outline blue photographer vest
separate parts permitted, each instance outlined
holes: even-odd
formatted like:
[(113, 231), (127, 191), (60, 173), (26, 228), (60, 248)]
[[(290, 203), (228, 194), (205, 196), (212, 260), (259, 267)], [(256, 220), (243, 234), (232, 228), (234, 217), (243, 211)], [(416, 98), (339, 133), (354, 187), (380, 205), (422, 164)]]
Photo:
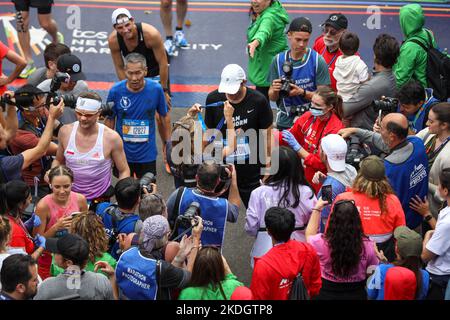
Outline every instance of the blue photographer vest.
[(428, 160), (423, 142), (420, 138), (414, 136), (410, 136), (406, 140), (413, 144), (414, 150), (410, 157), (404, 162), (399, 164), (395, 164), (388, 161), (384, 160), (386, 171), (386, 175), (390, 183), (397, 195), (401, 203), (405, 213), (406, 223), (409, 228), (413, 229), (420, 225), (423, 220), (422, 216), (409, 207), (410, 200), (417, 195), (422, 199), (427, 196), (428, 190)]
[[(203, 220), (203, 229), (201, 237), (201, 241), (202, 245), (217, 245), (222, 246), (224, 236), (228, 210), (228, 202), (226, 199), (215, 197), (208, 197), (197, 193), (191, 188), (186, 188), (183, 193), (178, 211), (180, 216), (184, 213), (192, 202), (198, 202), (200, 205), (200, 213)], [(185, 229), (181, 227), (177, 230), (179, 234), (185, 230)]]
[(117, 284), (122, 295), (131, 300), (156, 300), (158, 288), (156, 276), (157, 261), (146, 257), (142, 256), (137, 247), (133, 247), (122, 254), (117, 264), (115, 272)]

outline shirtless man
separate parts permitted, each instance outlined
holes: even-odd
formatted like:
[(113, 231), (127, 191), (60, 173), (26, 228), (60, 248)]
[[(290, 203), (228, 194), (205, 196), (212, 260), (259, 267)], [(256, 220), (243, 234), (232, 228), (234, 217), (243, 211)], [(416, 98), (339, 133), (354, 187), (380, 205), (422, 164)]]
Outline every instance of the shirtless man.
[(101, 100), (100, 96), (96, 93), (90, 92), (83, 92), (78, 98), (75, 111), (79, 121), (65, 125), (60, 130), (58, 136), (59, 143), (56, 157), (52, 164), (52, 168), (63, 163), (74, 172), (74, 181), (72, 190), (80, 193), (84, 195), (88, 201), (100, 202), (107, 201), (113, 192), (111, 192), (112, 168), (113, 163), (118, 171), (120, 180), (131, 175), (127, 163), (122, 140), (118, 133), (97, 122), (100, 114)]

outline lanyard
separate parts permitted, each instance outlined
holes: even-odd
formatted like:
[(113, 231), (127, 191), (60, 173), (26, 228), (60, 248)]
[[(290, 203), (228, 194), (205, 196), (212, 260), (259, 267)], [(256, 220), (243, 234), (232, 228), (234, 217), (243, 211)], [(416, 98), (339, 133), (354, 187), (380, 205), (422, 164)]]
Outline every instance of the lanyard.
[[(202, 127), (203, 132), (207, 131), (207, 127), (203, 118), (202, 114), (199, 111), (198, 116), (198, 118), (200, 123)], [(212, 103), (201, 107), (209, 108), (207, 107), (214, 107), (223, 106), (225, 102), (221, 101), (217, 101), (219, 102)], [(223, 116), (222, 119), (221, 119), (216, 127), (216, 130), (220, 131), (224, 125), (225, 119)], [(212, 143), (215, 140), (216, 136), (214, 135), (208, 140), (208, 144)]]
[[(432, 151), (431, 149), (434, 147), (435, 143), (430, 145), (427, 149), (426, 152), (428, 155), (429, 153), (433, 155), (438, 154), (441, 150), (446, 144), (450, 139), (450, 135), (449, 137), (447, 137), (445, 141), (442, 142), (436, 150)], [(436, 139), (437, 141), (437, 136)]]
[[(333, 63), (337, 57), (338, 51), (340, 49), (338, 49), (331, 60), (328, 64), (328, 68), (330, 68), (330, 67)], [(323, 57), (324, 55), (324, 54), (327, 48), (326, 49), (326, 45), (324, 49), (321, 54)]]

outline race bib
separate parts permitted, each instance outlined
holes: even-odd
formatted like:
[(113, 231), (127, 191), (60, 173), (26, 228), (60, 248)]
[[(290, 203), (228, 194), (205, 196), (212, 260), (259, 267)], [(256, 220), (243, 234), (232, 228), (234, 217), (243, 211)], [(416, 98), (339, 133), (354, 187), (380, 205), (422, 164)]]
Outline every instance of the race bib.
[[(237, 147), (235, 151), (226, 157), (225, 161), (228, 163), (243, 162), (249, 159), (250, 155), (249, 138), (246, 136), (244, 137), (237, 138)], [(225, 147), (227, 144), (227, 140), (225, 139), (223, 141)]]
[(128, 142), (136, 143), (147, 142), (149, 139), (149, 120), (136, 120), (122, 119), (122, 127), (123, 141)]

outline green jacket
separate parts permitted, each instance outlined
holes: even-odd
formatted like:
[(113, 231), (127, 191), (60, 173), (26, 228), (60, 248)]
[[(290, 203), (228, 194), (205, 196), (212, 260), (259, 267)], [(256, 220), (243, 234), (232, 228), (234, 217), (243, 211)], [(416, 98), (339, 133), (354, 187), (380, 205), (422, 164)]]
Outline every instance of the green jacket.
[[(218, 287), (214, 289), (211, 284), (207, 287), (188, 287), (182, 290), (179, 296), (179, 300), (225, 300)], [(230, 298), (236, 287), (243, 286), (243, 283), (239, 282), (236, 276), (232, 274), (227, 274), (221, 284), (226, 297), (226, 300), (230, 300)]]
[(267, 79), (271, 62), (274, 56), (279, 53), (288, 49), (287, 39), (285, 32), (285, 28), (289, 21), (289, 16), (279, 1), (274, 1), (271, 6), (265, 9), (257, 19), (251, 22), (247, 30), (247, 43), (250, 43), (256, 39), (259, 41), (259, 46), (257, 47), (253, 58), (249, 57), (248, 72), (248, 79), (257, 86), (263, 86), (268, 87), (270, 84)]
[[(115, 259), (108, 253), (105, 252), (102, 257), (95, 257), (95, 263), (99, 261), (103, 261), (108, 262), (110, 266), (114, 269), (116, 268), (117, 263)], [(64, 272), (64, 269), (60, 268), (55, 262), (54, 260), (54, 256), (53, 255), (51, 269), (51, 274), (52, 276), (56, 276)], [(85, 268), (83, 269), (86, 271), (90, 271), (94, 272), (95, 264), (91, 261), (89, 260)], [(97, 273), (101, 273), (105, 275), (106, 276), (107, 275), (100, 271), (97, 271)]]
[(424, 45), (429, 46), (427, 31), (431, 35), (433, 47), (436, 47), (436, 43), (432, 32), (423, 28), (425, 21), (425, 17), (422, 8), (419, 4), (409, 4), (402, 7), (399, 14), (400, 24), (405, 40), (400, 49), (400, 55), (393, 69), (396, 78), (396, 82), (398, 89), (412, 78), (418, 81), (426, 88), (428, 87), (426, 76), (427, 54), (418, 44), (408, 41), (411, 39), (415, 39), (423, 43)]

